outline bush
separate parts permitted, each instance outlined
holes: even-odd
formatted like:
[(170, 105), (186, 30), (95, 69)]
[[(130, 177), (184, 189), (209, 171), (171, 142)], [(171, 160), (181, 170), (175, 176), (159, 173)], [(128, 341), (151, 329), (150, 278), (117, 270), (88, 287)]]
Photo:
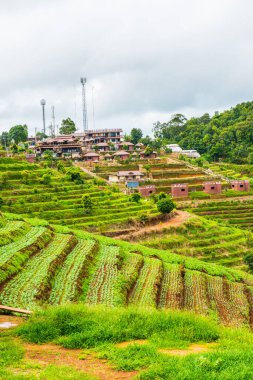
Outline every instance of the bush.
[(131, 201), (138, 203), (139, 203), (141, 199), (141, 195), (139, 193), (135, 193), (131, 195)]
[(171, 198), (167, 196), (167, 197), (162, 199), (157, 202), (157, 208), (160, 213), (165, 214), (170, 213), (175, 207), (175, 205)]

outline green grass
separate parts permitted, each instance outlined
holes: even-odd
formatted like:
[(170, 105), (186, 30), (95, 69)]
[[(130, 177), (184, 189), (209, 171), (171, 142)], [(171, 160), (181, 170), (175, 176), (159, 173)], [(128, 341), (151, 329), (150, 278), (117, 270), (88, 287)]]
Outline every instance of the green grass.
[[(141, 380), (166, 380), (171, 379), (200, 380), (204, 379), (213, 380), (228, 380), (232, 379), (241, 380), (247, 380), (253, 378), (253, 335), (248, 329), (239, 329), (223, 328), (217, 325), (215, 321), (209, 318), (197, 317), (190, 313), (183, 312), (155, 311), (149, 309), (121, 308), (90, 307), (81, 305), (71, 305), (73, 306), (51, 308), (35, 314), (22, 326), (17, 328), (16, 333), (23, 339), (35, 343), (40, 343), (53, 341), (62, 346), (70, 349), (75, 348), (82, 348), (84, 360), (87, 354), (92, 353), (99, 359), (108, 361), (115, 369), (125, 371), (138, 371), (134, 378)], [(167, 354), (165, 350), (176, 349), (188, 349), (194, 342), (208, 348), (206, 352), (194, 352), (184, 356)], [(117, 346), (118, 342), (132, 342), (124, 346)], [(146, 340), (140, 345), (138, 340)]]

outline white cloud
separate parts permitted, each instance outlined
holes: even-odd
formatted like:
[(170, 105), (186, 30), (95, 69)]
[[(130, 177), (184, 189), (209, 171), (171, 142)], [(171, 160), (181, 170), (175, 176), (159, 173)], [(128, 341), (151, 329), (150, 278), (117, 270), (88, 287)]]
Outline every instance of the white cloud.
[(32, 130), (41, 126), (40, 98), (47, 98), (47, 122), (50, 123), (50, 106), (55, 105), (58, 124), (64, 118), (69, 116), (76, 120), (81, 129), (81, 89), (79, 78), (84, 75), (88, 78), (88, 95), (89, 125), (93, 125), (91, 89), (94, 86), (95, 116), (95, 124), (97, 128), (108, 127), (122, 127), (128, 130), (135, 126), (143, 127), (144, 133), (151, 131), (153, 122), (167, 120), (172, 112), (191, 112), (188, 116), (224, 108), (242, 101), (251, 100), (253, 96), (253, 81), (252, 70), (253, 48), (251, 40), (253, 25), (251, 19), (253, 4), (250, 0), (214, 0), (210, 1), (192, 0), (92, 0), (52, 0), (36, 1), (0, 0), (1, 13), (0, 18), (1, 49), (0, 70), (0, 130), (5, 130), (17, 123), (27, 123)]

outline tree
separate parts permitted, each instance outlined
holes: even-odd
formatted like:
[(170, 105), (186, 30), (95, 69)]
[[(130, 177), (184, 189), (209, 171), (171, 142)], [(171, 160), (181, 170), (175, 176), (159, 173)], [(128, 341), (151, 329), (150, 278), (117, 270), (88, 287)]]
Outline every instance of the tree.
[(61, 126), (59, 130), (60, 134), (67, 135), (71, 134), (75, 132), (76, 132), (76, 127), (74, 121), (69, 118), (62, 120)]
[(175, 205), (171, 198), (168, 196), (165, 198), (160, 199), (157, 203), (157, 208), (160, 213), (165, 214), (170, 213), (175, 207)]
[(248, 265), (250, 272), (253, 272), (253, 253), (248, 253), (244, 258), (244, 262)]
[(72, 167), (67, 170), (67, 175), (70, 180), (74, 182), (75, 181), (77, 183), (82, 184), (83, 182), (83, 178), (82, 180), (80, 169), (78, 168)]
[(136, 145), (141, 139), (143, 135), (142, 130), (139, 128), (133, 128), (130, 133), (130, 141), (134, 144)]
[(141, 199), (141, 195), (138, 193), (133, 193), (131, 196), (131, 200), (134, 202), (139, 203)]
[(149, 177), (151, 170), (151, 165), (150, 164), (147, 164), (143, 165), (143, 167), (146, 171), (147, 172), (147, 176)]
[(38, 140), (42, 140), (48, 137), (44, 132), (37, 132), (36, 135), (36, 139)]
[(93, 202), (90, 196), (86, 195), (83, 195), (82, 199), (82, 203), (84, 210), (86, 214), (90, 214), (92, 212), (93, 206)]
[(19, 144), (18, 143), (27, 141), (28, 137), (28, 129), (27, 125), (17, 125), (13, 127), (12, 127), (9, 132), (9, 141), (14, 140), (15, 144)]
[(45, 173), (42, 178), (43, 184), (48, 185), (50, 184), (51, 180), (51, 174), (49, 173)]

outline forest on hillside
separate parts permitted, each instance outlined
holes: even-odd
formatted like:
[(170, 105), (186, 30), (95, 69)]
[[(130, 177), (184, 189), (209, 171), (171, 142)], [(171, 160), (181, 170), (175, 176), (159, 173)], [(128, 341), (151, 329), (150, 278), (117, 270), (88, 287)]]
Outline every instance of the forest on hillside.
[(217, 161), (221, 160), (240, 164), (243, 163), (253, 164), (253, 102), (246, 102), (237, 105), (234, 107), (221, 113), (216, 112), (212, 118), (207, 112), (200, 117), (194, 117), (187, 119), (184, 115), (180, 114), (173, 115), (171, 119), (166, 123), (157, 122), (154, 126), (154, 135), (156, 139), (166, 140), (169, 143), (178, 143), (184, 149), (195, 149), (205, 156), (206, 160)]

